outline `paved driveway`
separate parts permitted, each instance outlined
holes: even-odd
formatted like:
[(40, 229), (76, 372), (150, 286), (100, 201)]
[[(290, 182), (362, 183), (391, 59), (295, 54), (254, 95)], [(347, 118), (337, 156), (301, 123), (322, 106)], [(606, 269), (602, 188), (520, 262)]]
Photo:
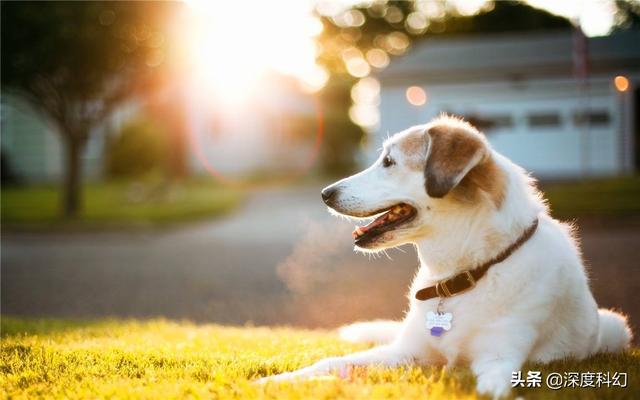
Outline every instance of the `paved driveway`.
[[(66, 317), (117, 316), (145, 317), (161, 316), (234, 324), (293, 324), (307, 326), (333, 326), (357, 319), (401, 316), (405, 305), (404, 295), (417, 263), (412, 247), (388, 252), (392, 260), (383, 256), (375, 259), (353, 253), (350, 235), (352, 224), (329, 216), (321, 203), (318, 186), (299, 189), (272, 189), (253, 192), (241, 210), (220, 220), (201, 223), (170, 231), (114, 233), (4, 233), (2, 240), (2, 314)], [(621, 308), (631, 315), (636, 327), (640, 319), (640, 273), (637, 252), (640, 247), (640, 229), (636, 226), (609, 226), (605, 224), (590, 224), (581, 231), (585, 256), (589, 263), (596, 298), (604, 306)]]

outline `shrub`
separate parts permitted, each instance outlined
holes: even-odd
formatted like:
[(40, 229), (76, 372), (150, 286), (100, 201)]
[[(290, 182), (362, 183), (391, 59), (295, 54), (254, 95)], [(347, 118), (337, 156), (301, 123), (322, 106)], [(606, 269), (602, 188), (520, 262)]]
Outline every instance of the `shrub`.
[(168, 135), (165, 129), (147, 118), (139, 117), (128, 122), (108, 140), (106, 148), (106, 176), (113, 178), (134, 178), (153, 173), (167, 174), (170, 160)]

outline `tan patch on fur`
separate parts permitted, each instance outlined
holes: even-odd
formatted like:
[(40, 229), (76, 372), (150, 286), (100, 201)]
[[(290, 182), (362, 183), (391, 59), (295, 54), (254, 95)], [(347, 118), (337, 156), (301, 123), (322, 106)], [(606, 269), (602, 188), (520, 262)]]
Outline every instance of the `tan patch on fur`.
[(402, 139), (398, 144), (399, 149), (405, 156), (406, 164), (408, 168), (415, 170), (423, 170), (424, 166), (426, 151), (426, 140), (424, 132), (415, 132)]
[(497, 209), (500, 209), (506, 193), (506, 178), (504, 173), (495, 162), (493, 158), (489, 157), (471, 170), (453, 191), (457, 199), (467, 202), (476, 202), (480, 200), (479, 197), (482, 193), (486, 193)]
[(451, 190), (452, 197), (459, 201), (467, 203), (475, 203), (479, 201), (482, 194), (486, 193), (497, 209), (501, 207), (506, 191), (506, 178), (504, 173), (493, 159), (485, 144), (482, 136), (474, 127), (462, 121), (450, 118), (441, 118), (428, 131), (431, 138), (431, 149), (425, 170), (426, 186), (437, 194), (446, 193), (448, 184), (468, 166), (470, 161), (478, 154), (482, 157), (478, 164), (469, 171), (456, 187)]
[(462, 170), (477, 151), (483, 151), (484, 145), (481, 140), (465, 130), (445, 125), (439, 125), (429, 129), (429, 135), (431, 135), (433, 150), (430, 155), (430, 161), (437, 163), (442, 172), (449, 174), (453, 174)]

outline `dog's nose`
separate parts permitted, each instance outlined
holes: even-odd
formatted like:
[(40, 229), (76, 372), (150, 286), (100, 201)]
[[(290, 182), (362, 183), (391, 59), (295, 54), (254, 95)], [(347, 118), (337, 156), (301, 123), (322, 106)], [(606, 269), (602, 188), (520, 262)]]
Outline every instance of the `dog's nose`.
[(326, 204), (329, 204), (330, 200), (334, 197), (337, 192), (336, 188), (331, 186), (326, 188), (321, 191), (321, 195), (323, 200)]

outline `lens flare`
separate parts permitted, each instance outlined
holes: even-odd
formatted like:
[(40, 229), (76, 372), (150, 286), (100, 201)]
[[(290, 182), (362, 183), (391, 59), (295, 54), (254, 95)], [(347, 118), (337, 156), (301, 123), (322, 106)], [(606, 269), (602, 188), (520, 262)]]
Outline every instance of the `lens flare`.
[[(196, 158), (210, 175), (219, 182), (228, 186), (247, 189), (259, 187), (261, 185), (240, 179), (235, 179), (223, 173), (210, 162), (203, 150), (203, 141), (198, 135), (195, 130), (191, 129), (189, 135), (189, 142), (191, 150)], [(319, 155), (324, 137), (324, 114), (320, 103), (318, 99), (314, 98), (316, 123), (315, 140), (307, 156), (304, 163), (300, 168), (292, 170), (290, 174), (282, 178), (283, 183), (291, 182), (301, 177), (309, 171), (315, 164)]]

